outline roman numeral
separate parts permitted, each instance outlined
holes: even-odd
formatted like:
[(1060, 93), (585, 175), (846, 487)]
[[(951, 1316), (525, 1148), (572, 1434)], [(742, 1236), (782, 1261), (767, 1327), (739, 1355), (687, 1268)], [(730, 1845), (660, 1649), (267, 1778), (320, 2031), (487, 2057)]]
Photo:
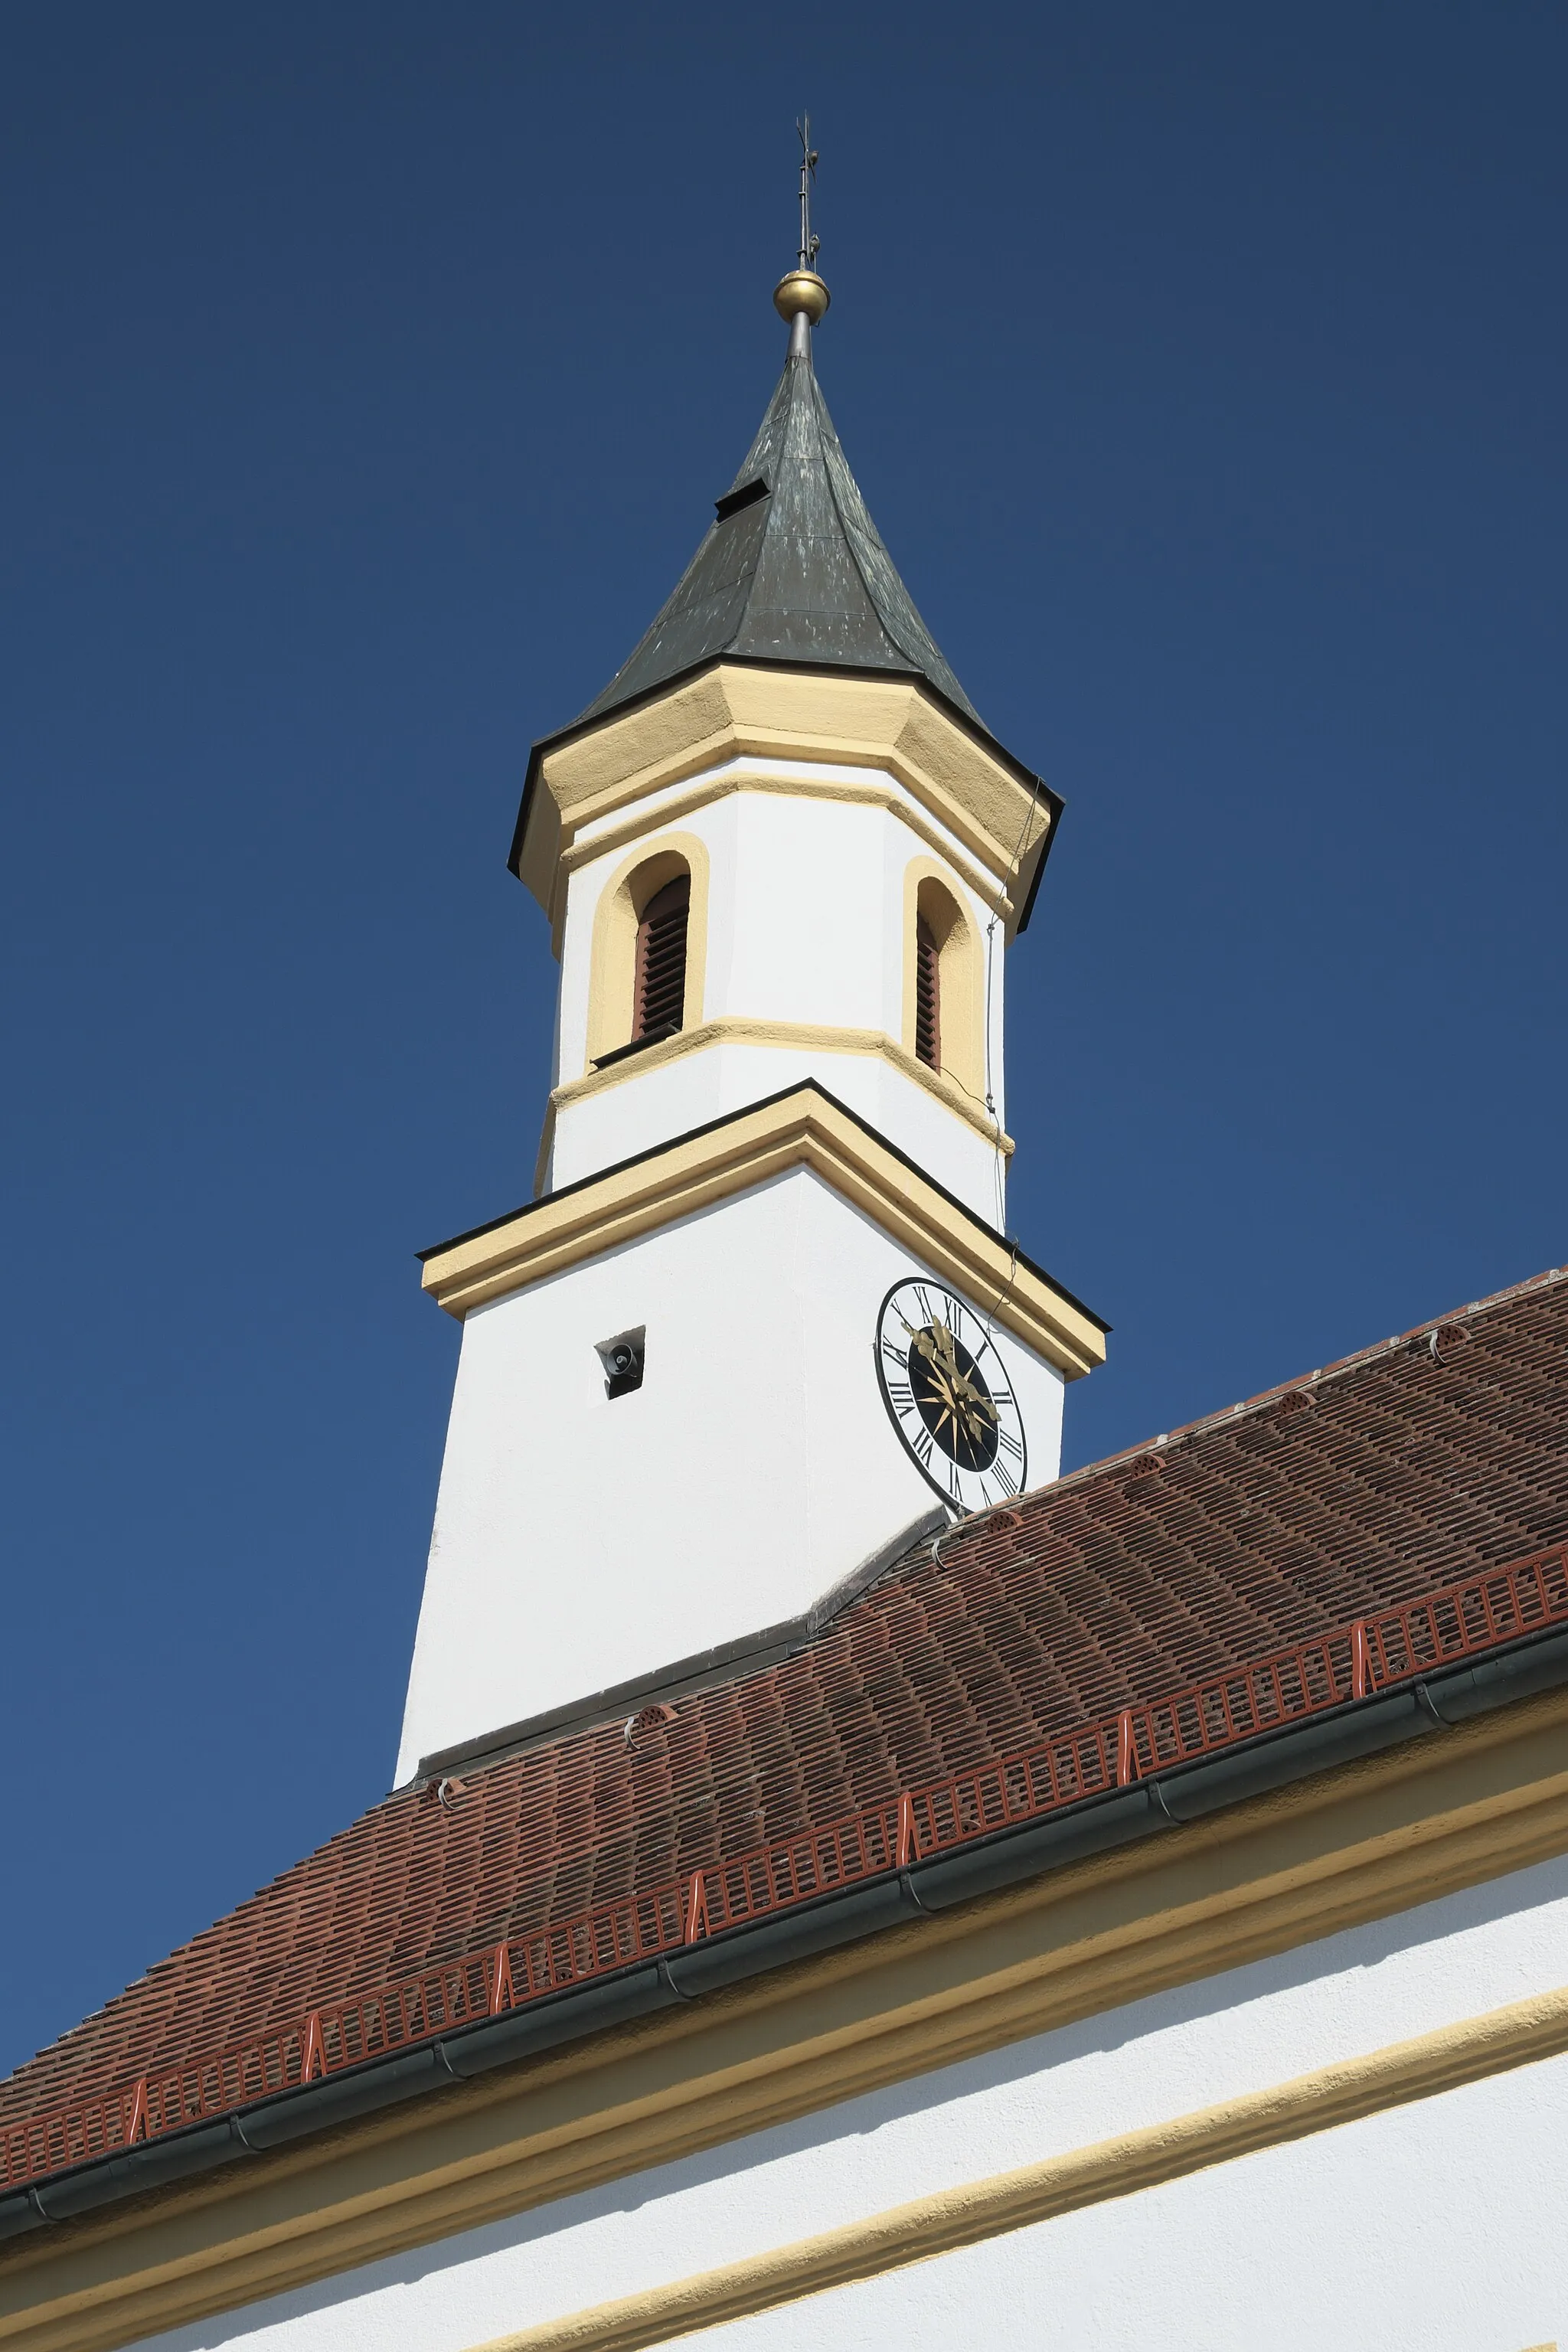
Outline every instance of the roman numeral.
[(900, 1382), (889, 1382), (888, 1387), (889, 1399), (895, 1411), (902, 1412), (913, 1408), (912, 1390), (908, 1384)]
[(1023, 1446), (1007, 1430), (999, 1427), (997, 1433), (999, 1448), (1005, 1449), (1016, 1459), (1022, 1459)]
[(933, 1442), (931, 1433), (923, 1428), (914, 1441), (914, 1452), (922, 1467), (929, 1467), (933, 1448)]

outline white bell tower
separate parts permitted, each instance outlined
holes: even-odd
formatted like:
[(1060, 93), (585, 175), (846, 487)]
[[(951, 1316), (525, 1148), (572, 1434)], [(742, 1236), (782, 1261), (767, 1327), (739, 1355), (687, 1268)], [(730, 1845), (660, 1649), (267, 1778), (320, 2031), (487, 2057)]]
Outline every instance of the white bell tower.
[(1104, 1326), (1004, 1237), (1003, 950), (1027, 919), (1060, 803), (988, 735), (920, 620), (850, 476), (814, 374), (810, 337), (829, 299), (805, 253), (774, 297), (791, 329), (786, 367), (754, 442), (683, 578), (627, 663), (578, 722), (534, 749), (510, 861), (549, 916), (561, 968), (555, 1067), (532, 1202), (425, 1255), (425, 1286), (465, 1328), (398, 1762), (399, 1782), (687, 1689), (727, 1662), (782, 1654), (909, 1539), (1058, 1474), (1063, 1384), (1102, 1360)]

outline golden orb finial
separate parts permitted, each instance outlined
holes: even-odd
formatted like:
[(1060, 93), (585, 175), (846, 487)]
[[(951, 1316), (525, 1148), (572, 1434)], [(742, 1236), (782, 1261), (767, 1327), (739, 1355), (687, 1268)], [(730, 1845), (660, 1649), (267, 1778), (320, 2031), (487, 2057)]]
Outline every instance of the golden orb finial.
[(831, 297), (826, 284), (817, 273), (810, 269), (797, 267), (785, 275), (773, 291), (773, 303), (781, 317), (791, 324), (797, 315), (804, 313), (813, 327), (818, 324), (829, 307)]

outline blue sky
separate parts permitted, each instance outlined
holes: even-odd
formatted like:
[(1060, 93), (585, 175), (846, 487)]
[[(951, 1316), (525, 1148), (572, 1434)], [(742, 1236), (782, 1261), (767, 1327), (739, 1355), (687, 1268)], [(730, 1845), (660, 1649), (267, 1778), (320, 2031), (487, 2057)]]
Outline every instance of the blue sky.
[(418, 1293), (414, 1250), (527, 1197), (546, 1084), (554, 973), (542, 918), (503, 867), (529, 741), (568, 720), (618, 666), (684, 563), (763, 413), (783, 352), (769, 289), (792, 256), (793, 116), (809, 104), (822, 152), (817, 215), (834, 300), (818, 369), (853, 467), (926, 620), (994, 731), (1067, 796), (1061, 839), (1008, 983), (1014, 1226), (1027, 1250), (1115, 1323), (1110, 1365), (1068, 1397), (1068, 1461), (1088, 1461), (1564, 1259), (1563, 1063), (1568, 330), (1562, 297), (1568, 23), (1545, 5), (1110, 5), (536, 11), (512, 5), (80, 5), (11, 10), (0, 45), (4, 637), (6, 1584), (7, 1935), (0, 1945), (0, 2065), (18, 2060), (381, 1794), (390, 1775), (458, 1336)]

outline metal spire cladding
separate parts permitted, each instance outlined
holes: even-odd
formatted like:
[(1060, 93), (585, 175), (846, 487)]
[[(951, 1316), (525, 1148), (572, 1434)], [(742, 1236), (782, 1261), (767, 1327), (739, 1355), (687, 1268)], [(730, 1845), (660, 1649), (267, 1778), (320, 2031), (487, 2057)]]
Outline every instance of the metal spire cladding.
[(827, 289), (812, 268), (800, 267), (784, 278), (773, 299), (792, 327), (785, 367), (753, 443), (686, 572), (633, 654), (581, 717), (593, 720), (714, 657), (918, 675), (977, 725), (983, 723), (930, 635), (889, 555), (847, 462), (813, 368), (810, 329), (827, 308)]

